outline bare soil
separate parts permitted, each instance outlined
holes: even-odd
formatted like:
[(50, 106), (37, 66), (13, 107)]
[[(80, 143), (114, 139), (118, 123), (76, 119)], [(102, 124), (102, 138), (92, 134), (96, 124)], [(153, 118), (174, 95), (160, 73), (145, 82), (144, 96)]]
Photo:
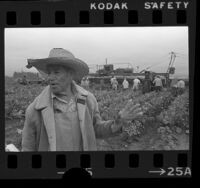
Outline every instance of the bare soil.
[[(175, 143), (173, 143), (173, 148), (169, 146), (167, 142), (166, 144), (166, 140), (163, 140), (157, 132), (158, 125), (152, 126), (152, 125), (148, 127), (147, 126), (145, 133), (140, 136), (133, 136), (129, 138), (125, 133), (122, 133), (116, 136), (107, 138), (105, 139), (97, 139), (97, 146), (98, 150), (105, 151), (117, 150), (122, 151), (128, 150), (132, 151), (151, 150), (188, 150), (189, 148), (189, 134), (186, 134), (184, 130), (182, 133), (178, 134), (174, 132), (171, 134), (175, 139)], [(21, 149), (21, 134), (17, 133), (17, 129), (22, 129), (23, 127), (23, 120), (18, 119), (14, 119), (12, 120), (6, 120), (5, 133), (5, 143), (8, 144), (12, 143), (19, 149)]]

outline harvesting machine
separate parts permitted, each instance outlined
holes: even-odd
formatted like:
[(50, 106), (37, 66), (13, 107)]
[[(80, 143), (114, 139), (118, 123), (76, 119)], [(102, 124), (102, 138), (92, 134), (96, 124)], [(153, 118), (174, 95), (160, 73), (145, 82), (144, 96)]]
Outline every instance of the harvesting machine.
[[(155, 65), (150, 66), (139, 72), (134, 72), (134, 70), (131, 64), (129, 63), (120, 63), (114, 65), (118, 65), (127, 65), (127, 67), (125, 68), (119, 68), (115, 69), (113, 64), (107, 64), (107, 60), (105, 65), (94, 65), (97, 67), (97, 71), (94, 73), (90, 73), (88, 76), (89, 80), (91, 84), (110, 84), (110, 80), (112, 76), (116, 77), (119, 84), (122, 84), (125, 76), (127, 80), (128, 80), (131, 85), (133, 83), (133, 79), (138, 78), (144, 83), (151, 84), (151, 86), (153, 81), (155, 77), (155, 76), (159, 75), (163, 82), (163, 85), (167, 87), (170, 85), (170, 75), (173, 75), (175, 72), (174, 62), (176, 57), (176, 55), (174, 52), (170, 52), (171, 56), (169, 64), (166, 72), (155, 72), (149, 71), (150, 68)], [(147, 89), (147, 93), (148, 91), (150, 89)]]

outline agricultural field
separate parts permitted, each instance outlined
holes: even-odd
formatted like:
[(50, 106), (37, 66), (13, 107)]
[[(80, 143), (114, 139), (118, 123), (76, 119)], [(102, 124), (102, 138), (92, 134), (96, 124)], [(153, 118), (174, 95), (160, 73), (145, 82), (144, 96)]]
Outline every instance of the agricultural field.
[[(133, 92), (131, 89), (123, 91), (123, 90), (114, 91), (108, 88), (104, 89), (97, 87), (88, 89), (96, 96), (99, 106), (99, 110), (103, 120), (109, 120), (114, 119), (119, 111), (129, 105), (140, 104), (143, 111), (143, 117), (138, 120), (120, 122), (123, 124), (122, 132), (109, 138), (97, 139), (98, 150), (167, 150), (185, 150), (189, 149), (189, 91), (187, 87), (182, 95), (174, 96), (170, 89), (163, 89), (163, 91), (157, 93), (154, 91), (144, 94), (140, 91)], [(21, 85), (15, 82), (10, 81), (5, 83), (5, 143), (8, 144), (12, 143), (19, 149), (21, 149), (21, 134), (23, 127), (25, 115), (25, 111), (27, 107), (42, 90), (46, 87), (38, 84), (30, 85)]]

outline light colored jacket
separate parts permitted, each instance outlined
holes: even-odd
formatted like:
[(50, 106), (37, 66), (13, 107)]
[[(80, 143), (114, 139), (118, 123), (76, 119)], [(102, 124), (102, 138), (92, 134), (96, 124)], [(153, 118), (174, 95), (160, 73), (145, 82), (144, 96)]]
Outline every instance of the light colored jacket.
[[(56, 151), (56, 136), (54, 114), (51, 99), (51, 95), (50, 86), (47, 86), (38, 97), (36, 97), (34, 101), (28, 107), (26, 111), (26, 115), (25, 122), (22, 134), (22, 151)], [(97, 150), (96, 141), (96, 137), (104, 137), (112, 135), (112, 131), (111, 126), (114, 122), (113, 120), (106, 121), (102, 121), (99, 111), (98, 106), (96, 99), (93, 94), (87, 91), (74, 83), (75, 88), (78, 93), (76, 98), (77, 108), (80, 125), (83, 143), (83, 150), (88, 151)]]
[(155, 83), (155, 86), (161, 86), (162, 88), (162, 80), (159, 78), (154, 78), (156, 79), (152, 82)]
[(136, 78), (136, 79), (133, 80), (133, 84), (134, 86), (138, 86), (140, 84), (140, 80)]
[(124, 89), (127, 89), (129, 86), (129, 82), (126, 80), (124, 80), (122, 84)]
[(185, 86), (185, 82), (183, 80), (179, 80), (181, 81), (178, 81), (177, 86), (177, 88), (183, 88), (184, 90)]

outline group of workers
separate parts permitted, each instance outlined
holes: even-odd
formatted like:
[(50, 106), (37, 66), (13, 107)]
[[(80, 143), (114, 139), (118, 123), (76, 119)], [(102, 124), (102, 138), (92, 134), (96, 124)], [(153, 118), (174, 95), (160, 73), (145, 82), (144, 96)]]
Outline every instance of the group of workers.
[(171, 85), (172, 91), (174, 95), (175, 96), (180, 95), (184, 92), (185, 88), (185, 82), (184, 81), (180, 79), (181, 80), (179, 80), (176, 82), (171, 82)]
[[(116, 78), (116, 77), (113, 76), (110, 81), (112, 88), (112, 89), (117, 90), (119, 84)], [(136, 77), (133, 81), (133, 89), (134, 91), (138, 90), (141, 83), (139, 79), (137, 78)], [(124, 90), (128, 89), (129, 87), (129, 83), (126, 77), (125, 77), (122, 83), (122, 86)]]
[[(166, 80), (163, 80), (161, 76), (158, 75), (157, 77), (156, 75), (151, 83), (153, 85), (151, 85), (144, 81), (143, 84), (137, 76), (134, 80), (133, 78), (133, 85), (132, 87), (133, 91), (138, 91), (141, 86), (142, 84), (144, 89), (145, 86), (146, 84), (147, 83), (148, 86), (145, 87), (153, 88), (152, 90), (155, 90), (157, 92), (161, 91), (164, 86), (163, 81), (165, 84)], [(181, 94), (183, 93), (185, 88), (185, 84), (184, 80), (180, 79), (174, 82), (172, 81), (170, 86), (172, 89), (174, 94), (176, 95)], [(111, 83), (112, 89), (117, 90), (118, 86), (119, 85), (117, 80), (116, 77), (112, 77), (111, 79)], [(128, 89), (129, 87), (129, 83), (126, 77), (125, 77), (122, 83), (122, 86), (124, 90)], [(150, 92), (151, 89), (149, 89)]]
[[(155, 90), (157, 92), (161, 91), (164, 86), (162, 77), (158, 75), (156, 76), (155, 76), (152, 82), (145, 82), (145, 80), (142, 82), (137, 76), (134, 80), (133, 78), (133, 85), (132, 87), (133, 91), (137, 91), (143, 84), (143, 88), (150, 88), (149, 91), (151, 90)], [(174, 78), (171, 82), (170, 87), (172, 88), (173, 92), (175, 95), (183, 93), (185, 87), (185, 83), (182, 79), (176, 80)], [(116, 77), (114, 76), (112, 76), (110, 80), (111, 88), (114, 90), (118, 90), (119, 84), (119, 83)], [(88, 77), (84, 77), (81, 82), (81, 86), (87, 89), (89, 88), (89, 81)], [(127, 90), (130, 86), (129, 82), (125, 76), (124, 79), (122, 83), (122, 86), (123, 90)], [(164, 82), (166, 81), (165, 79)], [(154, 89), (151, 89), (152, 88)]]

